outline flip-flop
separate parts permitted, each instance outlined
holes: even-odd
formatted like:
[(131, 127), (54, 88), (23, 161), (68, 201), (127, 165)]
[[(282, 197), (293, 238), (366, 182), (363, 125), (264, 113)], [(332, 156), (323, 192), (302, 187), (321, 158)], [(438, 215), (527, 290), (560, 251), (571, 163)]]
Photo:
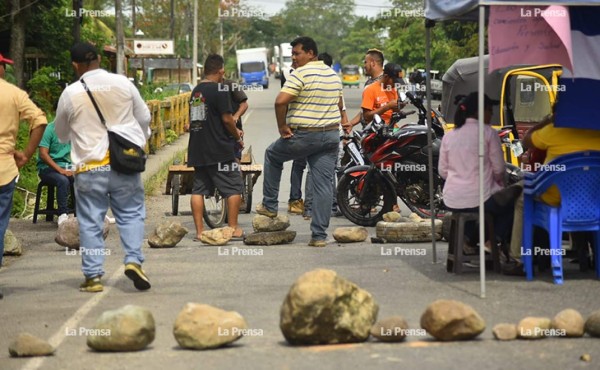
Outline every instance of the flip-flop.
[(195, 242), (200, 242), (202, 241), (198, 238), (194, 237), (193, 240)]

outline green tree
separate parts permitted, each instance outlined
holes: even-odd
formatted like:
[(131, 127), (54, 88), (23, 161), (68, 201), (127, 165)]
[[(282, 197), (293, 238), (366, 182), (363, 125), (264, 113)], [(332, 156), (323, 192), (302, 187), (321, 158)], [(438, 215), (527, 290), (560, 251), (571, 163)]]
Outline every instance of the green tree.
[(353, 64), (362, 65), (365, 54), (368, 49), (375, 48), (383, 50), (384, 41), (381, 35), (384, 30), (371, 20), (365, 17), (360, 17), (357, 20), (349, 31), (348, 35), (341, 40), (341, 47), (339, 48), (340, 58), (342, 65)]
[(319, 52), (328, 52), (334, 59), (339, 60), (341, 55), (340, 48), (340, 41), (346, 38), (355, 21), (354, 10), (354, 1), (350, 0), (333, 0), (325, 2), (318, 0), (291, 0), (286, 3), (286, 8), (280, 13), (283, 21), (283, 34), (285, 38), (282, 42), (290, 41), (297, 36), (308, 36), (313, 38), (317, 43)]

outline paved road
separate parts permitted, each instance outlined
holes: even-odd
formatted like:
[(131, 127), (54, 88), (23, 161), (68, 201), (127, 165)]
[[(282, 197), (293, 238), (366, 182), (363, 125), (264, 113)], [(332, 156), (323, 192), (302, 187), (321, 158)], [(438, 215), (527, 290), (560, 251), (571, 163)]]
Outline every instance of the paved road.
[[(292, 229), (299, 231), (293, 245), (263, 247), (261, 256), (225, 256), (216, 248), (203, 246), (193, 241), (191, 232), (174, 250), (145, 249), (147, 260), (145, 267), (153, 284), (151, 291), (137, 292), (122, 271), (122, 251), (118, 244), (118, 233), (113, 225), (106, 245), (112, 253), (106, 259), (105, 292), (93, 295), (78, 292), (77, 288), (82, 279), (79, 257), (67, 255), (53, 240), (56, 224), (43, 222), (33, 225), (27, 220), (11, 221), (11, 228), (25, 243), (25, 255), (10, 259), (0, 273), (0, 287), (6, 295), (0, 302), (0, 369), (339, 369), (600, 369), (600, 341), (592, 338), (573, 339), (555, 338), (532, 342), (519, 341), (502, 343), (493, 340), (490, 327), (501, 322), (516, 322), (527, 315), (551, 317), (564, 308), (573, 307), (587, 317), (594, 310), (600, 309), (599, 286), (592, 273), (580, 274), (568, 263), (564, 287), (554, 286), (546, 273), (530, 283), (520, 278), (488, 274), (487, 299), (479, 299), (479, 273), (473, 272), (457, 276), (446, 273), (444, 263), (433, 264), (431, 243), (387, 245), (391, 247), (425, 249), (425, 256), (400, 256), (383, 254), (380, 245), (365, 243), (347, 245), (329, 244), (327, 248), (316, 249), (305, 246), (310, 238), (308, 223), (298, 216), (292, 216)], [(429, 303), (440, 298), (461, 300), (472, 305), (485, 319), (488, 327), (479, 340), (459, 343), (438, 343), (427, 337), (411, 337), (401, 344), (383, 344), (372, 341), (360, 344), (332, 346), (292, 347), (287, 345), (278, 327), (280, 305), (292, 282), (302, 273), (318, 267), (330, 268), (371, 292), (380, 306), (379, 318), (403, 314), (411, 328), (418, 328), (420, 316)], [(186, 302), (205, 303), (240, 312), (252, 329), (260, 329), (264, 335), (243, 338), (232, 346), (220, 350), (204, 351), (180, 350), (172, 335), (172, 327), (176, 316)], [(100, 313), (127, 304), (141, 305), (153, 311), (157, 327), (156, 339), (148, 349), (142, 352), (102, 354), (88, 350), (85, 337), (78, 332), (91, 327)], [(272, 104), (278, 89), (272, 88), (264, 92), (250, 92), (250, 109), (246, 123), (246, 142), (252, 144), (257, 162), (262, 163), (264, 148), (277, 137)], [(47, 339), (58, 348), (55, 356), (35, 359), (13, 359), (8, 357), (7, 348), (10, 340), (23, 330)], [(178, 220), (192, 231), (193, 225), (189, 211), (189, 196), (181, 197), (180, 216), (170, 216), (170, 197), (158, 194), (148, 197), (147, 234), (162, 220)], [(358, 106), (360, 91), (345, 89), (351, 113)], [(280, 197), (280, 211), (285, 211), (289, 188), (285, 180)], [(252, 215), (241, 215), (241, 226), (250, 231)], [(344, 218), (334, 218), (331, 227), (352, 225)], [(439, 261), (445, 260), (446, 243), (438, 243)], [(579, 358), (584, 352), (592, 355), (592, 363), (581, 362)], [(260, 201), (262, 181), (254, 191), (255, 201)], [(172, 146), (171, 152), (186, 146), (185, 139)], [(240, 241), (226, 248), (244, 247)], [(67, 336), (74, 328), (79, 335)], [(283, 179), (289, 178), (289, 164)]]

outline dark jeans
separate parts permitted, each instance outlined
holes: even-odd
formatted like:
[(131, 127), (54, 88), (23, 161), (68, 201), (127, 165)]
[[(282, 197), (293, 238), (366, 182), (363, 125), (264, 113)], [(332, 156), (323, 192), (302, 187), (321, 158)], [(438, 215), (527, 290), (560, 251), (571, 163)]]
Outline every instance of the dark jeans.
[(2, 264), (2, 259), (4, 251), (4, 239), (6, 230), (7, 230), (10, 217), (13, 200), (13, 194), (15, 189), (16, 183), (15, 179), (7, 184), (0, 186), (0, 268)]
[[(291, 184), (290, 191), (290, 201), (302, 199), (302, 189), (301, 191), (303, 173), (307, 165), (307, 161), (306, 158), (301, 158), (293, 161), (290, 179)], [(308, 178), (307, 183), (305, 187), (306, 192), (308, 193)]]
[(45, 182), (56, 186), (57, 189), (56, 194), (59, 215), (68, 212), (68, 196), (70, 192), (70, 187), (74, 180), (74, 178), (65, 176), (57, 172), (51, 168), (46, 168), (39, 173), (40, 179)]
[[(496, 238), (502, 240), (503, 242), (510, 243), (511, 237), (514, 214), (514, 204), (511, 202), (505, 206), (501, 206), (491, 197), (484, 202), (484, 209), (486, 213), (490, 213), (494, 218), (494, 231)], [(468, 222), (465, 226), (465, 233), (472, 244), (476, 244), (478, 237), (478, 230), (474, 222)], [(451, 211), (456, 212), (479, 212), (479, 207), (472, 207), (474, 208), (460, 209), (454, 209), (450, 208)]]

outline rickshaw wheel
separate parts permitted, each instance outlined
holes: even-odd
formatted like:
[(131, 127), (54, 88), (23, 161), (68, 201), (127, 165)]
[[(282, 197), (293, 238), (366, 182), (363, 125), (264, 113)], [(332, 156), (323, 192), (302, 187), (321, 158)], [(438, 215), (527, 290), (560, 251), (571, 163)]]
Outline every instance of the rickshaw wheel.
[(207, 224), (211, 229), (222, 227), (227, 221), (227, 199), (222, 196), (216, 188), (214, 194), (210, 196), (205, 196), (203, 218)]
[(244, 183), (242, 195), (243, 211), (247, 214), (251, 212), (252, 204), (253, 181), (253, 173), (244, 175), (243, 183)]

